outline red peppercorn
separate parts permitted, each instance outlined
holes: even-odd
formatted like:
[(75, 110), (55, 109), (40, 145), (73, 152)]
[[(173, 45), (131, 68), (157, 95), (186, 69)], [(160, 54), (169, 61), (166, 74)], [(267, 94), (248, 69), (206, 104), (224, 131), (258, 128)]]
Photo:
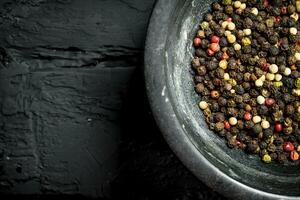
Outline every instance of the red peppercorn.
[(209, 45), (209, 49), (210, 49), (214, 52), (216, 52), (220, 50), (220, 47), (218, 43), (212, 43)]
[(292, 152), (291, 150), (290, 156), (291, 160), (295, 161), (299, 159), (299, 153), (298, 155), (297, 151), (293, 150)]
[(252, 117), (251, 113), (247, 112), (244, 114), (244, 119), (248, 121), (252, 119)]
[(213, 56), (215, 52), (210, 49), (207, 49), (207, 53), (209, 56)]
[(263, 0), (263, 4), (265, 7), (269, 6), (269, 1), (267, 0)]
[(275, 102), (275, 100), (271, 98), (266, 98), (265, 103), (265, 105), (269, 107), (272, 106)]
[(287, 12), (287, 7), (282, 7), (281, 9), (281, 13), (284, 14), (288, 13)]
[(262, 70), (267, 72), (268, 70), (269, 72), (269, 68), (270, 64), (269, 63), (265, 63), (261, 65), (261, 68)]
[(282, 124), (280, 123), (276, 123), (274, 127), (275, 131), (279, 133), (280, 132), (283, 130)]
[(277, 23), (280, 23), (281, 21), (281, 17), (279, 16), (278, 15), (275, 19), (276, 24)]
[(228, 121), (226, 119), (224, 122), (224, 128), (228, 130), (228, 128), (229, 130), (231, 126), (230, 125)]
[(287, 142), (285, 143), (284, 143), (283, 147), (284, 151), (289, 152), (293, 151), (294, 150), (294, 146), (291, 142)]
[(225, 20), (228, 22), (232, 22), (232, 18), (230, 17), (229, 17)]
[(200, 46), (201, 42), (201, 39), (197, 37), (195, 37), (193, 41), (194, 46), (196, 47)]
[(220, 37), (214, 35), (214, 36), (211, 37), (211, 43), (219, 43), (220, 39)]

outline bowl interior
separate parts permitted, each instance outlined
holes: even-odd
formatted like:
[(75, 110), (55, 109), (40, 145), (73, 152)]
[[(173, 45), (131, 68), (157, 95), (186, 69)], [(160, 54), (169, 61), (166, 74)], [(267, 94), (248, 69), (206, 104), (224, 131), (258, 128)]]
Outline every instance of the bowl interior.
[(204, 13), (208, 12), (210, 5), (213, 1), (200, 1), (187, 0), (185, 1), (178, 1), (176, 8), (172, 14), (172, 22), (168, 26), (168, 32), (167, 41), (165, 45), (164, 66), (165, 77), (167, 89), (170, 95), (170, 102), (187, 136), (201, 153), (207, 159), (223, 172), (232, 178), (251, 187), (268, 192), (282, 195), (295, 196), (300, 196), (300, 167), (299, 162), (291, 163), (284, 165), (274, 163), (268, 164), (261, 163), (259, 156), (253, 155), (249, 155), (240, 150), (232, 150), (227, 147), (224, 140), (208, 129), (202, 113), (196, 106), (200, 99), (198, 95), (194, 92), (194, 87), (190, 67), (191, 60), (193, 56), (193, 51), (192, 40)]

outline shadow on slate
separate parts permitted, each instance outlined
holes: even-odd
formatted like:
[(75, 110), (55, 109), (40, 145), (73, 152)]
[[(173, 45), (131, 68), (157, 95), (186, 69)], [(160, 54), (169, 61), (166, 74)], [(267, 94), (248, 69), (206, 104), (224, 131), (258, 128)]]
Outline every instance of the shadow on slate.
[(123, 130), (120, 159), (121, 165), (120, 173), (112, 184), (112, 192), (114, 199), (149, 200), (163, 199), (172, 200), (217, 199), (223, 199), (225, 198), (213, 191), (201, 182), (189, 171), (183, 165), (173, 153), (165, 141), (157, 127), (151, 113), (145, 90), (142, 69), (137, 69), (132, 78), (125, 103), (123, 114)]

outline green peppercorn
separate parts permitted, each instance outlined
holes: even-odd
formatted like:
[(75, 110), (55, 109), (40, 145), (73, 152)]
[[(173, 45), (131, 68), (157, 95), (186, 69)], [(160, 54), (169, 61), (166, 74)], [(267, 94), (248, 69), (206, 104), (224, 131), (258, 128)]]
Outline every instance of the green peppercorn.
[(225, 8), (225, 13), (230, 14), (234, 13), (233, 12), (233, 7), (231, 5), (227, 5)]
[(259, 134), (261, 131), (262, 133), (262, 128), (260, 124), (255, 124), (252, 129), (255, 135), (256, 133), (256, 135)]
[(222, 0), (222, 4), (225, 5), (231, 5), (232, 4), (232, 0)]
[(271, 55), (275, 56), (279, 54), (279, 49), (275, 46), (270, 46), (269, 51)]
[(296, 7), (294, 5), (290, 4), (289, 6), (288, 4), (288, 13), (291, 14), (292, 14), (296, 11)]
[(274, 26), (274, 22), (273, 18), (270, 18), (265, 21), (265, 22), (268, 28), (269, 27), (273, 27)]

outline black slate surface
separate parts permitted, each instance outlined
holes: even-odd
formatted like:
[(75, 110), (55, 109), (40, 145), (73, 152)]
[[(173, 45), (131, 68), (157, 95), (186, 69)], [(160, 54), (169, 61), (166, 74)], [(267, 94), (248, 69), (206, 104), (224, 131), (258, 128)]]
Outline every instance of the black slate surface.
[(0, 0), (0, 177), (0, 191), (2, 195), (31, 195), (29, 197), (56, 195), (68, 195), (63, 198), (80, 196), (87, 198), (130, 199), (217, 199), (223, 199), (199, 181), (187, 170), (173, 154), (165, 142), (155, 124), (148, 105), (144, 87), (142, 70), (143, 62), (143, 49), (148, 21), (154, 4), (154, 0), (52, 0)]

